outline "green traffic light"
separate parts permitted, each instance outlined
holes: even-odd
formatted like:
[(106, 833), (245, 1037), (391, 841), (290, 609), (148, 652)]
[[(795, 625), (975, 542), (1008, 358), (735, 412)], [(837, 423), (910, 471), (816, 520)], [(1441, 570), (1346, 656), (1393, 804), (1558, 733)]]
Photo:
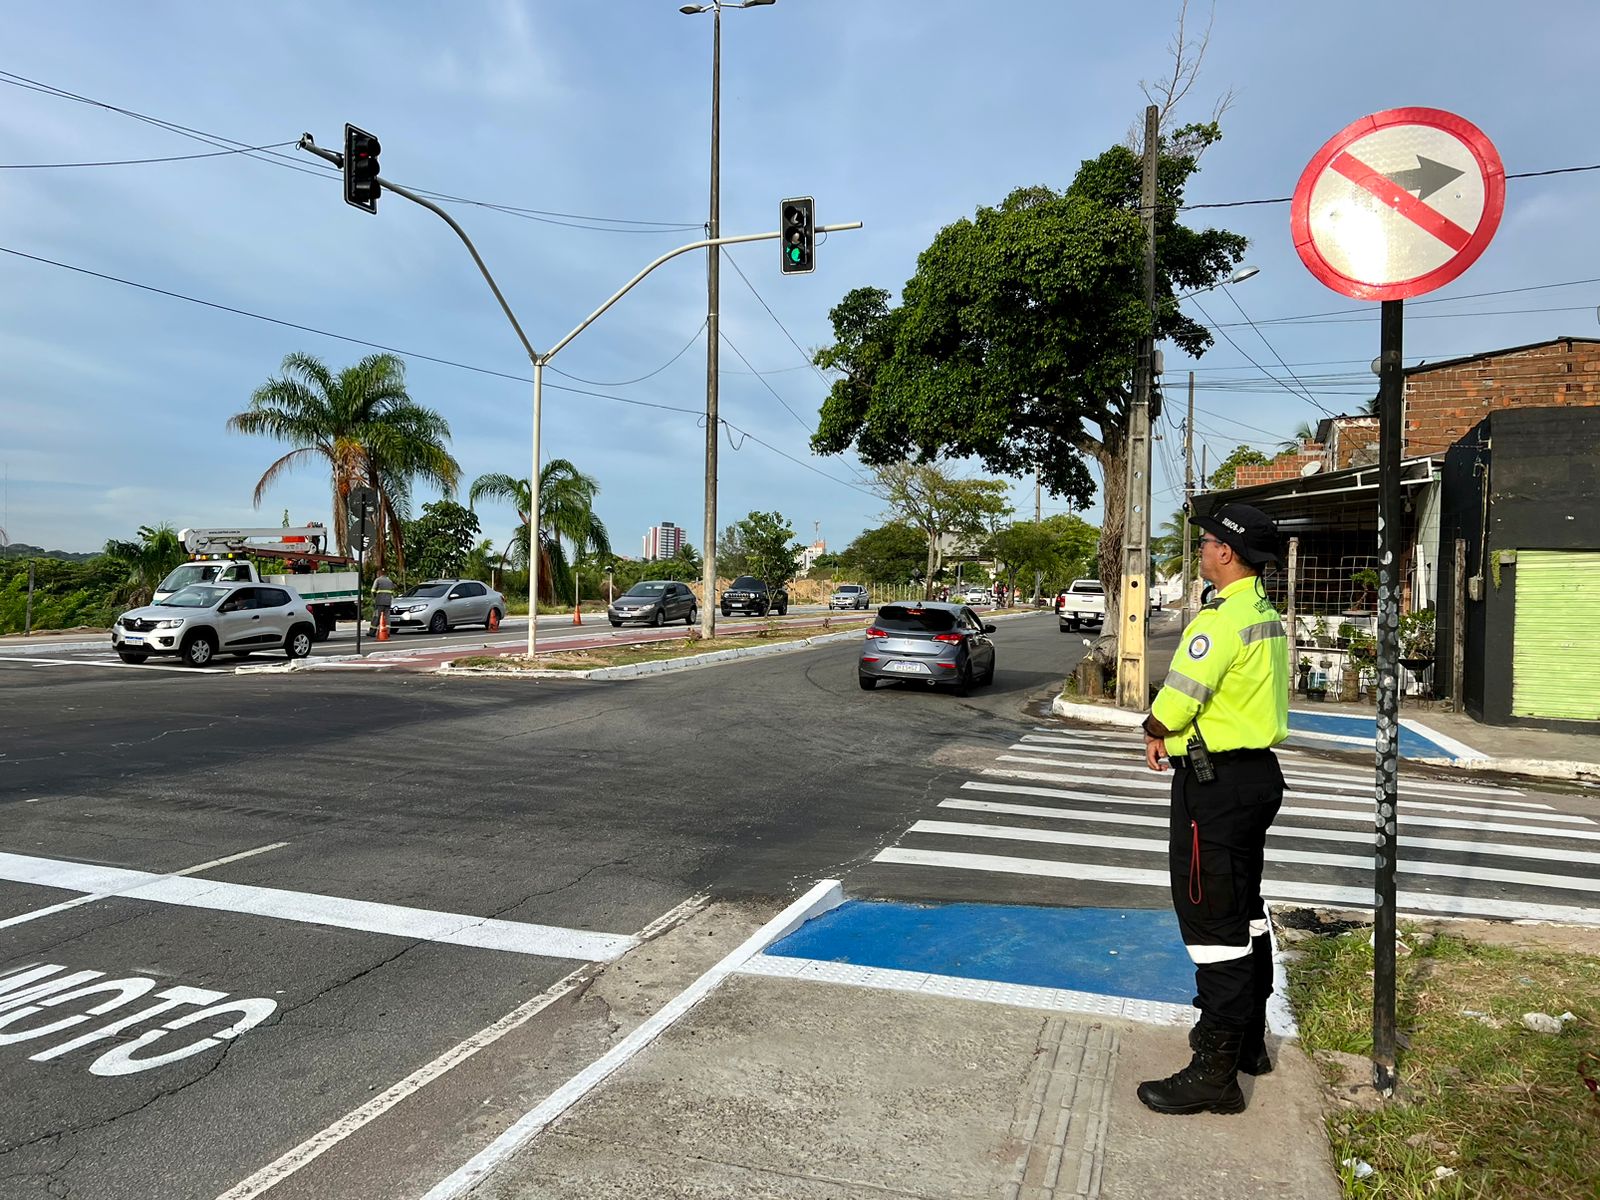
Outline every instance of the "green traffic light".
[(792, 247), (787, 251), (791, 262), (800, 263), (802, 256), (802, 250), (798, 247)]

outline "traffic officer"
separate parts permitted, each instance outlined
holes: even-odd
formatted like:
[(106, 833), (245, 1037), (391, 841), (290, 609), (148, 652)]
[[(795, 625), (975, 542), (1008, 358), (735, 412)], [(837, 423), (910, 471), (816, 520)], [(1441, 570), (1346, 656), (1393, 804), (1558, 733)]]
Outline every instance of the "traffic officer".
[(1196, 967), (1198, 1021), (1190, 1035), (1193, 1060), (1170, 1078), (1140, 1083), (1136, 1092), (1145, 1105), (1160, 1113), (1239, 1112), (1246, 1107), (1235, 1070), (1258, 1076), (1273, 1069), (1265, 1048), (1265, 1010), (1272, 987), (1271, 952), (1261, 888), (1266, 834), (1283, 801), (1284, 781), (1272, 748), (1287, 737), (1289, 670), (1286, 632), (1262, 585), (1261, 570), (1282, 563), (1280, 537), (1270, 517), (1248, 505), (1226, 504), (1209, 517), (1192, 518), (1204, 533), (1200, 543), (1200, 571), (1218, 590), (1184, 631), (1169, 673), (1144, 724), (1147, 765), (1156, 772), (1173, 766), (1169, 834), (1169, 862), (1173, 902), (1184, 943)]
[(373, 613), (369, 636), (375, 636), (381, 619), (385, 619), (391, 611), (396, 586), (381, 568), (372, 585)]

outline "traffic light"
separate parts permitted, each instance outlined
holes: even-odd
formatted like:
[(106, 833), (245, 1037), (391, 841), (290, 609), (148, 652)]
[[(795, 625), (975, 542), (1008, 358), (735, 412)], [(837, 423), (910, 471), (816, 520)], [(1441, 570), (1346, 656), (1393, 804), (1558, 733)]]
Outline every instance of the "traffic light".
[(814, 272), (814, 238), (815, 230), (813, 197), (785, 199), (780, 206), (782, 260), (781, 269), (784, 274)]
[(382, 147), (376, 137), (347, 123), (344, 128), (344, 149), (343, 162), (344, 196), (347, 203), (375, 214), (381, 187), (378, 181), (380, 171), (379, 156)]

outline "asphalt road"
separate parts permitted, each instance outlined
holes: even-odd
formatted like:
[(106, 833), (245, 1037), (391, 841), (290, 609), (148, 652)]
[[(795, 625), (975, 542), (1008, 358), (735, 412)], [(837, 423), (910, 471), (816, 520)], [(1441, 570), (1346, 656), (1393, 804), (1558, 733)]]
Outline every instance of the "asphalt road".
[[(0, 1066), (9, 1084), (0, 1100), (0, 1197), (216, 1197), (303, 1140), (588, 963), (619, 953), (647, 926), (697, 893), (773, 910), (802, 886), (866, 863), (979, 755), (1007, 746), (1083, 650), (1045, 613), (1000, 625), (997, 682), (965, 700), (910, 684), (859, 690), (852, 642), (705, 670), (610, 684), (330, 672), (281, 675), (0, 668)], [(383, 1195), (318, 1176), (315, 1164), (279, 1195)], [(405, 1144), (415, 1162), (431, 1161), (425, 1133)]]

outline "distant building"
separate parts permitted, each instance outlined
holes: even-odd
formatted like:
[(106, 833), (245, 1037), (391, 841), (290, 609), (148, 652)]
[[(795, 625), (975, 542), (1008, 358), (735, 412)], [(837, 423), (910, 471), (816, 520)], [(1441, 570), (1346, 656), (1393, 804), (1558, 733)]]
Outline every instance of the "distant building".
[(795, 559), (798, 575), (802, 577), (808, 575), (816, 560), (827, 552), (825, 540), (817, 540), (807, 547), (803, 548)]
[(659, 525), (651, 527), (643, 537), (643, 560), (669, 559), (676, 556), (683, 547), (685, 539), (684, 530), (670, 521), (664, 521)]

